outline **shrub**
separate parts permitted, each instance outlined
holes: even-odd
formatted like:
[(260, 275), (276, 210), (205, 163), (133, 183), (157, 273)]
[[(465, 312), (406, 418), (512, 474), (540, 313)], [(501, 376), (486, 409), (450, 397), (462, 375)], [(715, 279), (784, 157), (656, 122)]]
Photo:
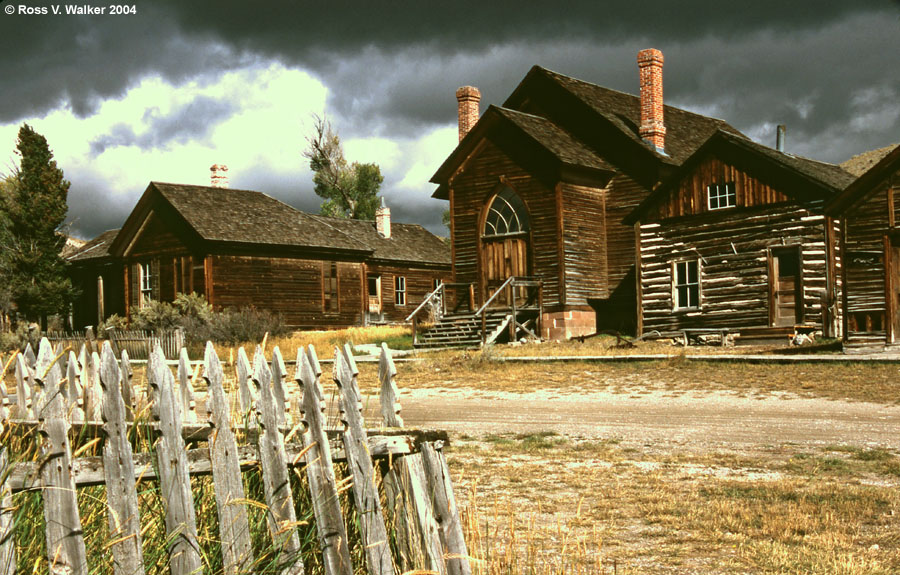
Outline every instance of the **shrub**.
[(204, 330), (202, 325), (185, 326), (186, 335), (189, 340), (193, 342), (211, 340), (217, 343), (228, 345), (235, 345), (246, 342), (260, 342), (267, 333), (272, 337), (284, 335), (291, 331), (284, 323), (281, 316), (265, 310), (249, 307), (236, 310), (230, 308), (214, 314)]
[(206, 323), (212, 319), (214, 313), (212, 308), (203, 296), (193, 292), (190, 294), (179, 293), (175, 299), (173, 304), (178, 311), (182, 318), (187, 318), (200, 321)]
[(102, 335), (108, 330), (124, 330), (128, 328), (128, 323), (126, 318), (118, 315), (119, 314), (113, 314), (100, 323), (98, 327), (98, 335)]
[(151, 301), (148, 304), (142, 307), (133, 315), (131, 328), (136, 329), (157, 331), (164, 330), (169, 330), (179, 327), (181, 316), (178, 309), (173, 305), (165, 302)]

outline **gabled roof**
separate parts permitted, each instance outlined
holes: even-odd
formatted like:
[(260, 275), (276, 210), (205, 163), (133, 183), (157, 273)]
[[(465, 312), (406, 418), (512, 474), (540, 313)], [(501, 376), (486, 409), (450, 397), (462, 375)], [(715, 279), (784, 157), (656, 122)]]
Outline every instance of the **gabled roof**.
[(724, 121), (664, 105), (664, 120), (667, 131), (665, 153), (661, 153), (641, 139), (639, 132), (641, 98), (560, 74), (535, 65), (501, 107), (491, 106), (430, 180), (440, 186), (432, 197), (447, 199), (446, 184), (456, 168), (470, 155), (482, 138), (502, 126), (514, 125), (526, 140), (537, 145), (559, 164), (608, 172), (621, 171), (649, 185), (657, 181), (659, 166), (678, 166), (716, 131), (725, 131), (740, 135), (739, 131)]
[[(701, 115), (668, 105), (664, 105), (664, 122), (666, 129), (665, 154), (661, 154), (652, 146), (645, 143), (639, 135), (640, 118), (640, 97), (604, 87), (555, 72), (535, 65), (530, 72), (504, 104), (504, 107), (517, 108), (533, 97), (531, 83), (539, 84), (539, 77), (548, 80), (571, 94), (590, 108), (595, 114), (604, 118), (624, 136), (639, 145), (662, 162), (680, 165), (715, 132), (719, 130), (740, 134), (742, 133), (723, 120)], [(548, 115), (553, 115), (553, 111), (547, 110)]]
[(153, 207), (160, 202), (170, 207), (175, 213), (201, 241), (219, 244), (238, 244), (244, 246), (262, 246), (286, 248), (303, 248), (339, 251), (371, 253), (371, 249), (332, 227), (325, 225), (315, 218), (258, 191), (156, 182), (152, 181), (125, 223), (111, 250), (115, 255), (122, 255)]
[(112, 242), (118, 233), (119, 229), (105, 231), (65, 257), (68, 262), (78, 262), (92, 260), (97, 260), (110, 257), (109, 249)]
[(839, 217), (844, 211), (861, 199), (884, 179), (900, 169), (900, 144), (890, 150), (876, 163), (831, 200), (826, 206), (826, 213)]
[(632, 224), (640, 220), (650, 207), (665, 199), (671, 191), (703, 159), (711, 153), (727, 156), (729, 160), (742, 165), (747, 171), (765, 170), (768, 178), (779, 183), (779, 191), (787, 195), (801, 200), (808, 199), (826, 200), (842, 190), (853, 181), (854, 177), (839, 166), (780, 152), (739, 135), (724, 131), (717, 131), (683, 163), (680, 169), (662, 183), (625, 219), (625, 223)]
[[(570, 134), (546, 118), (505, 108), (490, 106), (476, 125), (444, 162), (431, 179), (433, 183), (442, 183), (448, 179), (456, 167), (465, 160), (483, 138), (503, 131), (507, 139), (511, 137), (521, 139), (521, 145), (528, 146), (540, 156), (542, 161), (553, 166), (557, 169), (564, 167), (582, 168), (587, 170), (612, 172), (615, 168)], [(447, 199), (443, 189), (439, 188), (432, 197)]]
[(439, 265), (451, 265), (449, 246), (440, 238), (419, 225), (391, 222), (391, 238), (385, 238), (378, 233), (374, 221), (334, 218), (319, 216), (312, 216), (324, 223), (337, 229), (370, 248), (375, 249), (370, 259), (408, 263), (427, 263)]

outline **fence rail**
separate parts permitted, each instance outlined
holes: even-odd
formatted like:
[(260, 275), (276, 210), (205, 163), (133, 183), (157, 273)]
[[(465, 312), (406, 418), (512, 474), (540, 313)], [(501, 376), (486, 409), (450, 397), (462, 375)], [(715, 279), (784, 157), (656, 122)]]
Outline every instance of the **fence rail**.
[[(45, 502), (47, 563), (51, 573), (87, 574), (90, 569), (76, 496), (78, 487), (105, 484), (110, 530), (107, 546), (116, 573), (144, 573), (142, 529), (136, 486), (138, 480), (158, 482), (164, 504), (168, 565), (171, 575), (203, 572), (191, 475), (213, 475), (224, 574), (258, 571), (248, 520), (248, 507), (265, 506), (271, 548), (278, 551), (280, 573), (304, 574), (304, 560), (297, 533), (296, 498), (291, 491), (290, 475), (305, 470), (325, 574), (350, 575), (363, 569), (370, 575), (384, 575), (424, 569), (444, 575), (469, 575), (471, 571), (440, 438), (447, 435), (402, 429), (394, 363), (386, 346), (382, 345), (379, 373), (381, 413), (386, 428), (372, 429), (365, 427), (357, 370), (349, 345), (335, 350), (332, 378), (339, 391), (340, 429), (327, 426), (320, 365), (314, 347), (297, 349), (297, 371), (291, 378), (277, 346), (269, 362), (258, 347), (251, 362), (246, 353), (238, 353), (235, 385), (226, 391), (223, 367), (209, 342), (202, 362), (193, 367), (182, 351), (176, 374), (167, 366), (161, 344), (155, 343), (146, 369), (147, 395), (134, 388), (128, 351), (117, 355), (108, 340), (99, 351), (64, 352), (44, 338), (36, 355), (30, 347), (3, 362), (4, 370), (15, 367), (16, 391), (11, 395), (0, 385), (0, 423), (9, 430), (38, 429), (43, 440), (41, 461), (10, 462), (6, 447), (0, 448), (0, 575), (17, 571), (12, 494), (22, 490), (39, 490)], [(364, 565), (353, 565), (338, 493), (348, 482), (351, 486)], [(102, 456), (73, 457), (70, 437), (87, 432), (102, 441)], [(264, 488), (264, 502), (250, 501), (244, 490), (242, 472), (259, 466)], [(144, 426), (156, 440), (149, 451), (134, 452), (128, 434), (137, 425)], [(347, 479), (336, 474), (332, 461), (346, 461)], [(140, 419), (148, 403), (152, 419)]]
[(171, 360), (177, 359), (185, 341), (183, 329), (155, 331), (151, 330), (123, 330), (109, 329), (100, 334), (100, 342), (90, 326), (84, 332), (70, 331), (49, 331), (44, 335), (54, 346), (61, 343), (65, 347), (71, 347), (78, 350), (82, 345), (87, 345), (89, 350), (98, 352), (103, 339), (107, 340), (111, 343), (113, 351), (118, 357), (123, 350), (128, 352), (130, 358), (134, 360), (146, 360), (150, 357), (150, 353), (154, 341), (158, 340), (163, 350), (165, 358)]

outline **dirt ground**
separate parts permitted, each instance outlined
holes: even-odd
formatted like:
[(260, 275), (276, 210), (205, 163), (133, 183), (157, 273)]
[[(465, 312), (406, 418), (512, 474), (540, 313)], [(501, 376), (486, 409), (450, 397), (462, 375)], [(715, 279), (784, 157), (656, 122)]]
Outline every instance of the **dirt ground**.
[(468, 518), (484, 523), (482, 556), (518, 546), (519, 565), (507, 570), (546, 573), (752, 574), (805, 573), (854, 575), (900, 573), (900, 445), (900, 405), (801, 396), (792, 392), (694, 389), (673, 391), (630, 383), (621, 388), (607, 380), (598, 392), (563, 386), (527, 392), (489, 391), (466, 386), (401, 388), (402, 415), (407, 426), (449, 430), (452, 444), (447, 451), (460, 506)]

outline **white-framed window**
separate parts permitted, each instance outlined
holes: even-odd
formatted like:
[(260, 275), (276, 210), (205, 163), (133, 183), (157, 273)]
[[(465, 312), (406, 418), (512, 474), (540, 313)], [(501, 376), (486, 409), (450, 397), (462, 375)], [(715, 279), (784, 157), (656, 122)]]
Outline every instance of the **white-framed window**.
[(717, 184), (711, 184), (707, 186), (708, 204), (708, 208), (711, 210), (727, 208), (736, 206), (736, 192), (734, 182)]
[(399, 306), (406, 306), (406, 278), (403, 276), (395, 276), (394, 281), (394, 294), (395, 304)]
[(674, 262), (672, 271), (673, 275), (672, 296), (675, 309), (686, 309), (699, 308), (700, 302), (700, 289), (699, 262), (696, 260), (686, 260)]
[(147, 302), (152, 299), (153, 284), (152, 277), (152, 266), (150, 262), (139, 263), (141, 303)]

